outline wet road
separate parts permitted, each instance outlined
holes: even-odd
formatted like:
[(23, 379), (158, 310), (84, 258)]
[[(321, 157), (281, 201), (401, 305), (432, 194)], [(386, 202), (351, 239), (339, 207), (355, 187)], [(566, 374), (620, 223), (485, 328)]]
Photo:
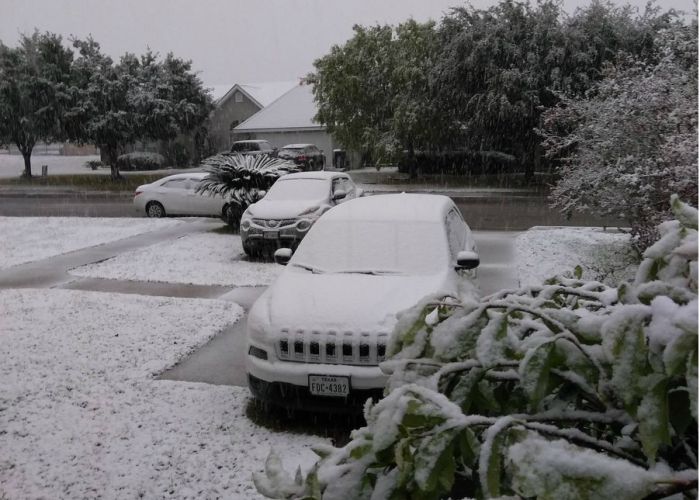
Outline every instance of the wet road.
[[(499, 193), (465, 195), (461, 193), (445, 192), (453, 199), (471, 228), (476, 230), (517, 231), (524, 230), (537, 225), (593, 226), (615, 226), (615, 221), (605, 220), (588, 216), (576, 215), (568, 219), (548, 206), (547, 200), (543, 195), (529, 194)], [(96, 195), (87, 196), (83, 195), (69, 194), (50, 196), (32, 196), (8, 195), (0, 191), (0, 216), (70, 216), (93, 217), (127, 217), (140, 216), (135, 210), (130, 196)]]

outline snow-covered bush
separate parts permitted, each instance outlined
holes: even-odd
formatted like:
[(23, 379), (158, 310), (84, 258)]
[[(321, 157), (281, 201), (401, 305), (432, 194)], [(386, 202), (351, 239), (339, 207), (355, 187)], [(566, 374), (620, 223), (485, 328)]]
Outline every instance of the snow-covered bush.
[(261, 199), (265, 191), (269, 189), (280, 176), (290, 173), (299, 171), (297, 166), (293, 162), (279, 159), (266, 155), (245, 155), (224, 153), (212, 156), (202, 161), (200, 167), (210, 174), (197, 186), (197, 192), (220, 195), (229, 199), (230, 203), (226, 216), (228, 224), (237, 229), (239, 225), (241, 216), (247, 207)]
[(634, 281), (612, 288), (601, 283), (581, 280), (580, 268), (570, 277), (556, 277), (539, 286), (501, 292), (470, 304), (428, 299), (402, 315), (392, 338), (391, 358), (381, 367), (390, 374), (386, 398), (365, 408), (367, 426), (354, 431), (346, 447), (318, 449), (321, 458), (307, 476), (288, 477), (273, 453), (266, 463), (266, 473), (254, 476), (259, 491), (274, 498), (377, 499), (465, 497), (492, 498), (508, 496), (549, 499), (656, 499), (678, 492), (697, 495), (698, 267), (697, 210), (672, 198), (674, 220), (660, 225), (661, 239), (647, 250)]
[(121, 155), (117, 157), (117, 165), (120, 170), (134, 170), (138, 171), (143, 170), (156, 170), (162, 168), (165, 163), (165, 159), (161, 154), (149, 152), (132, 152)]
[(645, 248), (659, 237), (654, 228), (667, 216), (667, 199), (674, 192), (689, 202), (697, 197), (698, 137), (697, 23), (662, 32), (655, 42), (657, 62), (653, 64), (642, 60), (625, 60), (607, 70), (607, 76), (582, 99), (564, 99), (560, 105), (547, 111), (543, 116), (543, 144), (548, 156), (561, 159), (560, 178), (552, 192), (553, 205), (563, 212), (586, 211), (604, 216), (619, 218), (624, 225), (629, 225), (641, 249)]

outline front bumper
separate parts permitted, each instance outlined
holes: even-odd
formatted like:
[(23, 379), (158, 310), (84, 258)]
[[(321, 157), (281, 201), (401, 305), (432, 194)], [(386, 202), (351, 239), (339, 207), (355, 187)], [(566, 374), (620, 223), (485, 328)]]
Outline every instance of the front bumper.
[(274, 250), (281, 248), (289, 248), (296, 249), (300, 241), (304, 238), (315, 221), (315, 219), (307, 218), (309, 219), (295, 219), (281, 220), (279, 225), (268, 225), (266, 221), (251, 222), (249, 219), (247, 224), (241, 224), (240, 230), (241, 240), (244, 247), (250, 251), (255, 252)]
[[(250, 390), (256, 399), (287, 408), (314, 411), (345, 412), (359, 412), (368, 398), (376, 400), (383, 398), (383, 391), (388, 377), (376, 366), (353, 366), (338, 364), (322, 364), (265, 360), (247, 354), (246, 366)], [(308, 386), (309, 375), (345, 376), (350, 378), (350, 391), (347, 397), (311, 395)]]
[(361, 413), (366, 401), (371, 398), (376, 402), (383, 397), (383, 389), (352, 390), (347, 397), (329, 397), (313, 395), (309, 392), (308, 388), (282, 382), (268, 382), (257, 378), (249, 374), (248, 379), (249, 388), (254, 398), (275, 406), (291, 409), (316, 412), (339, 413)]

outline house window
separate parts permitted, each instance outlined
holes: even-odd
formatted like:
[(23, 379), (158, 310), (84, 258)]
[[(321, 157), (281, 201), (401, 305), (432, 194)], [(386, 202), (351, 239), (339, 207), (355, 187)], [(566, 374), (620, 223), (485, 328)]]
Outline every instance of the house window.
[(242, 103), (243, 101), (243, 96), (241, 92), (236, 92), (234, 96), (235, 102), (238, 103)]

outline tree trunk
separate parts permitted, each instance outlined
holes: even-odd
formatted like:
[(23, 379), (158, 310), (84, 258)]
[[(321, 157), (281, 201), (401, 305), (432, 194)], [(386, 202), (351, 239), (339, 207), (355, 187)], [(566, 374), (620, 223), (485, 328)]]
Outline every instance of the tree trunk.
[(111, 171), (111, 180), (117, 180), (123, 178), (120, 174), (119, 169), (117, 163), (118, 152), (116, 146), (104, 145), (99, 145), (100, 149), (105, 152), (105, 155)]
[(412, 141), (409, 145), (408, 152), (409, 176), (410, 179), (414, 179), (417, 178), (417, 165), (413, 143)]
[(21, 150), (22, 155), (24, 160), (24, 171), (21, 176), (27, 178), (32, 178), (31, 163), (31, 148), (29, 151)]

